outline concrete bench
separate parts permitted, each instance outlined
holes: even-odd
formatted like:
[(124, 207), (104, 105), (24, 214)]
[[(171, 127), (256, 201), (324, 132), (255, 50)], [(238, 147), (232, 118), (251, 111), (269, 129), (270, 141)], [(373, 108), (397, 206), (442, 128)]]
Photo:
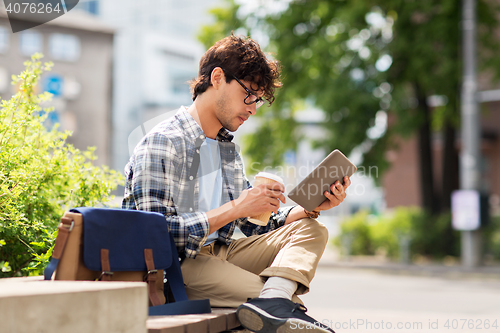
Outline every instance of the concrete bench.
[(215, 333), (227, 331), (237, 328), (240, 324), (236, 317), (236, 309), (223, 309), (213, 308), (211, 314), (188, 315), (170, 316), (161, 316), (149, 317), (146, 323), (147, 328), (149, 333)]
[(2, 328), (2, 332), (31, 333), (64, 333), (68, 332), (81, 333), (119, 332), (124, 333), (189, 333), (214, 333), (232, 330), (240, 325), (235, 314), (236, 309), (213, 309), (211, 314), (169, 316), (157, 316), (147, 317), (147, 284), (142, 282), (110, 282), (72, 281), (42, 281), (44, 277), (0, 278), (0, 321)]
[(1, 332), (24, 333), (64, 333), (68, 332), (79, 333), (98, 333), (111, 332), (134, 333), (147, 333), (145, 323), (147, 319), (147, 287), (145, 283), (139, 282), (124, 282), (108, 283), (85, 281), (40, 281), (42, 277), (32, 278), (12, 278), (0, 279), (0, 322), (2, 326)]

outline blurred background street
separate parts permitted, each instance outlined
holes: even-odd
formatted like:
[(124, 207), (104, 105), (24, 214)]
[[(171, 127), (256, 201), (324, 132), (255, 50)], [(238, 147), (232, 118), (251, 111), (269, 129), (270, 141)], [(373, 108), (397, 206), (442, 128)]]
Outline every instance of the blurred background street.
[(337, 332), (484, 332), (500, 332), (500, 270), (481, 276), (442, 270), (438, 273), (434, 271), (425, 272), (426, 267), (416, 268), (421, 274), (415, 274), (401, 266), (391, 271), (381, 269), (353, 268), (330, 261), (327, 256), (322, 261), (311, 286), (311, 292), (301, 297), (308, 309), (308, 314), (317, 320), (330, 326)]
[[(361, 1), (317, 0), (298, 1), (280, 0), (81, 0), (73, 10), (47, 23), (13, 34), (3, 2), (0, 6), (0, 97), (8, 104), (1, 112), (0, 173), (2, 179), (0, 191), (0, 277), (41, 274), (51, 255), (56, 222), (64, 211), (77, 205), (119, 207), (124, 190), (123, 171), (135, 145), (157, 123), (173, 115), (178, 108), (192, 102), (188, 81), (197, 76), (199, 57), (216, 41), (231, 34), (250, 36), (282, 64), (283, 85), (271, 107), (263, 107), (236, 132), (234, 142), (240, 148), (250, 182), (258, 171), (274, 172), (284, 178), (287, 192), (302, 180), (331, 150), (339, 149), (358, 166), (344, 203), (318, 217), (330, 229), (330, 244), (314, 281), (311, 293), (303, 297), (313, 317), (342, 325), (339, 332), (363, 332), (384, 331), (374, 323), (391, 322), (393, 331), (410, 332), (499, 332), (500, 286), (500, 0), (365, 0)], [(19, 83), (10, 84), (11, 78), (25, 70), (25, 62), (38, 51), (55, 67), (42, 73), (33, 91), (24, 90)], [(40, 107), (53, 107), (39, 135), (47, 139), (39, 150), (38, 131), (17, 129), (29, 122), (13, 116), (19, 114), (13, 95), (20, 93), (31, 95), (25, 116), (39, 119)], [(95, 146), (95, 154), (86, 151), (81, 157), (53, 159), (53, 141), (83, 150)], [(72, 135), (62, 141), (46, 133), (57, 124), (56, 134), (68, 130)], [(52, 101), (36, 102), (33, 96), (46, 91), (52, 95)], [(422, 327), (397, 328), (397, 323), (422, 323)], [(373, 328), (362, 325), (358, 320), (371, 321)]]

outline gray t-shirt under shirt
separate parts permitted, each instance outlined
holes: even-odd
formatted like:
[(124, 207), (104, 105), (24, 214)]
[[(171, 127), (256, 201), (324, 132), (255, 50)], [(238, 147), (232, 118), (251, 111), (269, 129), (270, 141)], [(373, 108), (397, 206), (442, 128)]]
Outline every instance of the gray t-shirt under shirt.
[[(222, 196), (222, 176), (220, 152), (217, 140), (206, 138), (200, 148), (200, 163), (198, 172), (199, 188), (199, 212), (207, 212), (221, 206)], [(218, 237), (218, 231), (216, 231), (209, 235), (204, 245), (207, 245), (215, 241)]]

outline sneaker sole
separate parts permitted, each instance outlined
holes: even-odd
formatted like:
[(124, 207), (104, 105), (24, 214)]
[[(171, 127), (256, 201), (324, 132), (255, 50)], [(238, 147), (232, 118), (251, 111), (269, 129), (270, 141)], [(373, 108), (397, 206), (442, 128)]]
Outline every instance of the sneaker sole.
[(236, 313), (241, 325), (252, 332), (263, 333), (331, 333), (331, 332), (317, 326), (313, 325), (309, 322), (296, 318), (284, 319), (273, 316), (261, 309), (251, 304), (243, 304), (238, 308)]

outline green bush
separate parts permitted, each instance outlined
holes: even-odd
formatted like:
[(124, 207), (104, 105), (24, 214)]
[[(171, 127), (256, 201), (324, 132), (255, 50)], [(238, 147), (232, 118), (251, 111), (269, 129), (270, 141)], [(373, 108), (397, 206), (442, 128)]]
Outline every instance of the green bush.
[(367, 212), (358, 212), (346, 220), (341, 225), (341, 233), (334, 242), (337, 246), (341, 244), (342, 239), (353, 237), (351, 250), (351, 254), (369, 255), (380, 252), (385, 253), (389, 258), (396, 259), (400, 257), (400, 241), (406, 237), (410, 239), (410, 251), (412, 255), (417, 254), (437, 259), (447, 256), (458, 256), (460, 247), (460, 233), (451, 228), (451, 214), (442, 214), (436, 217), (432, 217), (419, 208), (413, 207), (399, 207), (390, 212), (378, 217), (370, 217)]
[(95, 167), (92, 162), (96, 159), (93, 147), (83, 152), (64, 141), (72, 133), (58, 131), (57, 125), (48, 130), (44, 123), (51, 108), (41, 108), (52, 99), (48, 91), (38, 95), (34, 94), (34, 88), (44, 70), (50, 70), (52, 64), (48, 63), (42, 64), (40, 60), (43, 56), (36, 53), (29, 61), (25, 62), (26, 70), (18, 76), (13, 76), (12, 84), (18, 86), (18, 92), (9, 100), (2, 100), (0, 114), (0, 277), (40, 274), (50, 258), (58, 222), (65, 209), (75, 206), (91, 206), (109, 200), (109, 194), (123, 179), (117, 172), (106, 167)]
[(412, 238), (412, 221), (419, 217), (419, 212), (418, 208), (407, 208), (399, 207), (391, 213), (384, 216), (376, 221), (377, 222), (370, 227), (374, 245), (377, 250), (383, 250), (389, 258), (398, 258), (399, 254), (399, 245), (401, 237), (407, 237)]
[(490, 222), (484, 229), (484, 238), (485, 254), (496, 260), (500, 260), (500, 216), (492, 217)]
[(348, 247), (349, 249), (349, 254), (354, 255), (371, 255), (375, 253), (375, 247), (373, 242), (373, 238), (371, 234), (371, 228), (369, 224), (369, 211), (362, 210), (353, 215), (342, 223), (340, 235), (334, 241), (335, 245), (339, 246), (344, 255)]
[(456, 257), (460, 256), (460, 232), (452, 228), (451, 213), (443, 213), (437, 216), (433, 217), (421, 211), (421, 214), (412, 225), (413, 238), (412, 243), (412, 253), (420, 254), (428, 257), (440, 259), (448, 256), (452, 256)]

